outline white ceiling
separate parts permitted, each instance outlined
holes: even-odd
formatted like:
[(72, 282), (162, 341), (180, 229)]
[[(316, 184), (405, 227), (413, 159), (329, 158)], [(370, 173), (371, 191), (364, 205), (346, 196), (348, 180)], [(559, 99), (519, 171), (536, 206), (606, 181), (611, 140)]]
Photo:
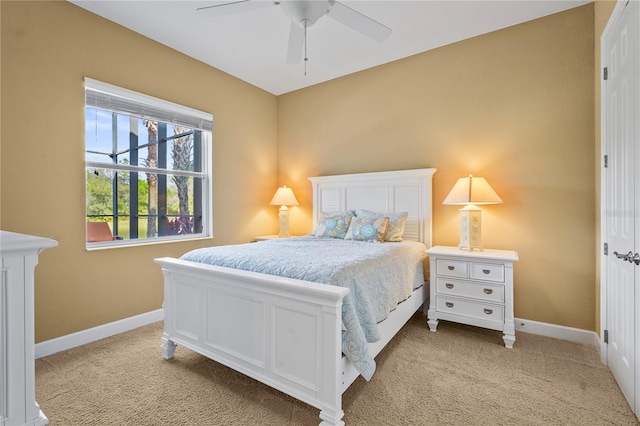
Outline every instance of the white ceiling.
[(342, 3), (391, 28), (393, 32), (386, 41), (378, 43), (326, 16), (321, 17), (308, 31), (308, 59), (306, 76), (303, 61), (294, 65), (286, 65), (290, 20), (279, 7), (273, 6), (215, 18), (197, 12), (196, 8), (225, 2), (215, 1), (144, 0), (138, 1), (68, 0), (79, 6), (274, 94), (278, 95), (396, 60), (458, 41), (586, 4), (593, 0), (412, 0), (343, 0)]

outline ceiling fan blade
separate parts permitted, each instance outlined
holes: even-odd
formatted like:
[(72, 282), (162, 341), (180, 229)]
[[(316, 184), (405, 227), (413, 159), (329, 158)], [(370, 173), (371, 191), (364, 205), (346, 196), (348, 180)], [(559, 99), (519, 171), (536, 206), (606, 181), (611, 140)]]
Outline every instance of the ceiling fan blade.
[(270, 6), (274, 6), (274, 3), (270, 1), (244, 0), (240, 0), (236, 1), (228, 1), (218, 2), (214, 4), (195, 9), (204, 16), (209, 16), (213, 17), (229, 15)]
[(327, 14), (328, 16), (345, 25), (376, 41), (381, 42), (388, 38), (391, 34), (392, 30), (386, 26), (347, 6), (335, 0), (332, 5)]
[(286, 63), (287, 65), (291, 65), (299, 63), (302, 58), (304, 43), (304, 28), (298, 24), (292, 21), (290, 26), (290, 30)]

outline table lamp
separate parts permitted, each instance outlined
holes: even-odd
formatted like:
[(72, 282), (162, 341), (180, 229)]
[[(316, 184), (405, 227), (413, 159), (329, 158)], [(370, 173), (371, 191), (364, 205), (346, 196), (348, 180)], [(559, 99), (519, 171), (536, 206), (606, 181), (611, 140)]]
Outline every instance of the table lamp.
[(278, 188), (270, 204), (273, 205), (280, 205), (279, 214), (279, 232), (278, 236), (282, 238), (290, 237), (289, 230), (289, 211), (287, 206), (297, 206), (299, 204), (291, 188), (284, 186), (279, 188)]
[(475, 205), (490, 204), (499, 204), (504, 202), (491, 187), (484, 178), (470, 175), (468, 177), (460, 178), (454, 186), (444, 201), (443, 205), (465, 205), (460, 210), (460, 243), (457, 249), (469, 251), (483, 251), (481, 240), (481, 210)]

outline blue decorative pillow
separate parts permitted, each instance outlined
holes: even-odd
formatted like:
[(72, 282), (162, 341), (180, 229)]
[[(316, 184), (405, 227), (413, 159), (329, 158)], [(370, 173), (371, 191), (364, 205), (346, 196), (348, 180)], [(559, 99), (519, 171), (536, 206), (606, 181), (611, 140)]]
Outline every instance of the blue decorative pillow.
[(399, 242), (403, 241), (403, 237), (406, 221), (408, 216), (408, 212), (400, 212), (393, 214), (389, 214), (360, 209), (356, 210), (356, 217), (372, 218), (373, 217), (381, 218), (379, 217), (389, 217), (389, 222), (385, 236), (383, 241), (394, 242)]
[(367, 218), (363, 217), (354, 217), (352, 220), (345, 238), (346, 239), (362, 241), (383, 242), (387, 229), (389, 221), (389, 217), (371, 217)]
[(335, 215), (326, 217), (319, 223), (314, 233), (315, 236), (319, 237), (344, 239), (350, 225), (351, 221), (354, 216), (350, 215)]

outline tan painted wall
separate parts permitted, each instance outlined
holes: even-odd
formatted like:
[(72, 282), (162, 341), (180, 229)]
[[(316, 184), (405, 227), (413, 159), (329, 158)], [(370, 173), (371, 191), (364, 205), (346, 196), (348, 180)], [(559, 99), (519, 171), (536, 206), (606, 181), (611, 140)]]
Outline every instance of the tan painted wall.
[(601, 38), (604, 30), (616, 4), (616, 0), (597, 0), (594, 4), (594, 31), (595, 35), (594, 52), (594, 60), (595, 64), (594, 71), (595, 89), (594, 91), (595, 97), (594, 105), (595, 135), (595, 213), (596, 219), (595, 223), (596, 227), (595, 233), (596, 237), (595, 254), (596, 271), (595, 278), (596, 283), (595, 290), (595, 314), (596, 332), (600, 333), (600, 305), (601, 301), (600, 294), (600, 276), (601, 272), (600, 255), (602, 249), (601, 228), (600, 224), (601, 218), (601, 171), (602, 165), (601, 142), (601, 88), (602, 76), (601, 53)]
[[(187, 250), (207, 244), (224, 244), (246, 241), (277, 227), (276, 212), (268, 205), (276, 186), (277, 101), (275, 96), (92, 14), (68, 2), (13, 2), (1, 1), (2, 69), (1, 190), (0, 227), (5, 230), (45, 236), (58, 240), (59, 247), (43, 252), (36, 273), (36, 341), (42, 341), (160, 308), (163, 296), (161, 272), (152, 259), (163, 256), (179, 256)], [(85, 76), (212, 113), (214, 117), (214, 240), (86, 252), (84, 242), (84, 95), (83, 80)]]
[[(506, 203), (483, 208), (485, 247), (518, 249), (521, 259), (516, 268), (516, 317), (594, 330), (596, 279), (594, 263), (596, 218), (594, 163), (597, 132), (594, 136), (594, 79), (594, 6), (590, 5), (469, 40), (276, 98), (269, 94), (65, 2), (45, 3), (2, 1), (1, 6), (2, 42), (0, 180), (0, 228), (57, 238), (61, 246), (43, 253), (37, 270), (36, 315), (36, 341), (42, 341), (159, 308), (162, 300), (161, 275), (152, 258), (177, 255), (208, 242), (167, 244), (87, 253), (84, 248), (83, 80), (86, 76), (214, 113), (214, 197), (215, 245), (239, 242), (277, 229), (276, 212), (268, 204), (276, 185), (292, 185), (302, 206), (291, 208), (292, 232), (301, 234), (311, 230), (311, 194), (307, 176), (435, 166), (439, 169), (434, 181), (434, 243), (455, 245), (458, 237), (458, 209), (440, 204), (457, 178), (472, 173), (486, 177)], [(595, 6), (596, 30), (602, 16), (599, 1)], [(163, 69), (155, 64), (172, 64)]]
[(458, 208), (440, 204), (457, 179), (470, 173), (485, 177), (503, 199), (505, 204), (483, 207), (483, 242), (485, 247), (517, 249), (521, 259), (515, 268), (515, 313), (516, 317), (590, 330), (595, 330), (595, 313), (594, 82), (594, 8), (592, 4), (454, 44), (279, 97), (278, 130), (279, 182), (292, 186), (302, 205), (291, 212), (292, 232), (303, 233), (310, 231), (310, 187), (307, 176), (412, 168), (432, 166), (439, 170), (434, 177), (434, 244), (455, 245), (458, 241)]

